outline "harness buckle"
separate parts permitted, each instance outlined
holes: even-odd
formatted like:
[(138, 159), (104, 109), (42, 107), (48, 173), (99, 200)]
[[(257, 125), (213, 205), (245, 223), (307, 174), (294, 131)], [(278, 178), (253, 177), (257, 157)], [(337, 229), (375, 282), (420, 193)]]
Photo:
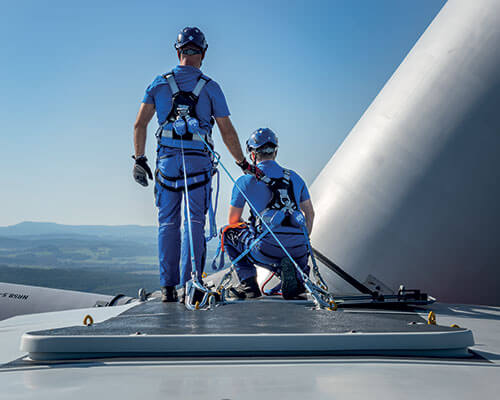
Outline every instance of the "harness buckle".
[(176, 109), (178, 117), (182, 118), (190, 115), (190, 106), (188, 105), (179, 104)]

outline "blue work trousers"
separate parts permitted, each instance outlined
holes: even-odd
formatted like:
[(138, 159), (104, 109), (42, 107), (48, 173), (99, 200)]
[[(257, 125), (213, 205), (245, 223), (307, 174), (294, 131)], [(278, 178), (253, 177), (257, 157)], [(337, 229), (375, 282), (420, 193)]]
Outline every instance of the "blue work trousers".
[[(283, 250), (271, 235), (267, 234), (250, 251), (249, 253), (235, 264), (235, 269), (240, 281), (256, 276), (256, 271), (255, 264), (263, 267), (273, 272), (280, 273), (279, 265), (281, 261), (286, 255)], [(231, 261), (235, 259), (248, 248), (258, 235), (258, 234), (248, 227), (243, 228), (231, 228), (225, 231), (224, 236), (224, 248)], [(308, 275), (310, 269), (307, 264), (309, 255), (307, 245), (302, 234), (277, 234), (278, 238), (304, 273)]]
[[(155, 185), (156, 204), (158, 208), (159, 231), (158, 235), (160, 280), (161, 286), (175, 286), (179, 284), (184, 285), (191, 277), (192, 267), (189, 240), (187, 209), (190, 212), (195, 261), (198, 274), (200, 278), (203, 271), (206, 259), (205, 223), (211, 192), (211, 174), (212, 162), (207, 153), (203, 151), (185, 149), (185, 161), (189, 192), (189, 204), (186, 208), (187, 201), (184, 190), (184, 175), (181, 149), (165, 147), (160, 147), (157, 160), (157, 174), (161, 172), (161, 179), (157, 177)], [(181, 247), (181, 203), (184, 198), (184, 225), (183, 242)], [(179, 274), (179, 260), (181, 264), (181, 270)]]

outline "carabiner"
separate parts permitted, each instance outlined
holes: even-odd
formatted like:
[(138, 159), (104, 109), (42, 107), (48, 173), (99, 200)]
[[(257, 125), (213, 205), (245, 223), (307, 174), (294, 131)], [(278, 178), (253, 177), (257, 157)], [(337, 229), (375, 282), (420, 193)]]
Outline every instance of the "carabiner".
[[(204, 286), (203, 284), (196, 280), (192, 279), (186, 283), (186, 290), (185, 305), (188, 310), (199, 310), (208, 309), (212, 308), (215, 304), (215, 292), (213, 292)], [(203, 296), (201, 300), (194, 300), (196, 291), (202, 292)]]

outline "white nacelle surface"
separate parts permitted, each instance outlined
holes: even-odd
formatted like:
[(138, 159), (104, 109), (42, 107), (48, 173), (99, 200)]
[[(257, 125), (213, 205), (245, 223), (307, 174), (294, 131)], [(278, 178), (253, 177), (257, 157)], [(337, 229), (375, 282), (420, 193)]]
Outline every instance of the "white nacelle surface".
[(431, 358), (357, 357), (278, 358), (130, 359), (91, 360), (62, 363), (8, 363), (23, 355), (18, 350), (13, 352), (6, 349), (19, 345), (22, 334), (27, 331), (68, 326), (79, 324), (86, 313), (91, 313), (97, 322), (115, 316), (133, 305), (21, 316), (0, 322), (0, 387), (5, 398), (26, 399), (60, 399), (117, 398), (130, 399), (143, 398), (216, 399), (246, 399), (284, 397), (291, 399), (330, 399), (334, 398), (351, 399), (381, 398), (389, 400), (433, 398), (443, 400), (482, 399), (497, 398), (500, 373), (500, 307), (434, 304), (431, 308), (437, 313), (437, 323), (445, 325), (455, 324), (472, 329), (477, 343), (472, 349), (486, 359), (464, 359), (452, 360)]
[(0, 321), (10, 317), (18, 315), (86, 308), (95, 306), (100, 304), (103, 305), (111, 301), (114, 296), (49, 288), (33, 286), (4, 283), (0, 282)]

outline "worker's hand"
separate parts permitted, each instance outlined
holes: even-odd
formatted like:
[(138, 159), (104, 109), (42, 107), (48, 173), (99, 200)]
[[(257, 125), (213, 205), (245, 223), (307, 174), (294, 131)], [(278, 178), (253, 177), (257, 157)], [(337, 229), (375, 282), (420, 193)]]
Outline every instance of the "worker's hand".
[(242, 171), (246, 174), (252, 175), (258, 179), (260, 179), (265, 176), (264, 175), (263, 171), (259, 169), (256, 165), (252, 164), (251, 164), (245, 159), (242, 160), (244, 161), (238, 162), (235, 163), (242, 169)]
[(148, 177), (151, 181), (153, 178), (152, 172), (147, 163), (147, 157), (143, 155), (138, 157), (133, 156), (131, 157), (135, 160), (135, 164), (133, 170), (133, 176), (135, 181), (144, 187), (148, 186)]

